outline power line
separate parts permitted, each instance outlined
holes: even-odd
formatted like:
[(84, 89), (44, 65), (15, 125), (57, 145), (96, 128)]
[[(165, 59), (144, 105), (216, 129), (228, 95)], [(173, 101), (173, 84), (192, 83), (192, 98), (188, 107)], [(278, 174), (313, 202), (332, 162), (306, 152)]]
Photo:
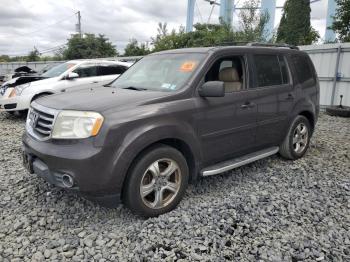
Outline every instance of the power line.
[(198, 13), (200, 17), (202, 24), (203, 22), (203, 18), (201, 14), (200, 10), (198, 6), (197, 2), (196, 0), (195, 4), (198, 11)]
[(52, 24), (48, 25), (44, 27), (42, 27), (36, 30), (29, 33), (22, 34), (18, 34), (18, 35), (23, 36), (25, 36), (33, 34), (37, 32), (42, 31), (48, 28), (56, 25), (60, 23), (69, 19), (77, 14), (78, 13), (74, 13), (74, 14), (58, 21)]
[[(67, 45), (67, 43), (63, 44), (61, 44), (53, 47), (44, 49), (45, 50), (40, 51), (39, 48), (34, 47), (39, 51), (40, 55), (43, 54), (57, 51), (58, 50)], [(29, 51), (25, 53), (25, 51), (22, 51), (17, 54), (6, 54), (11, 57), (18, 56), (27, 56), (30, 51)]]
[(59, 50), (66, 46), (68, 44), (60, 44), (62, 45), (58, 45), (56, 46), (45, 50), (39, 51), (40, 55), (47, 53), (51, 53)]
[(207, 22), (209, 25), (211, 17), (214, 9), (215, 8), (216, 0), (212, 3), (214, 4), (211, 4), (212, 6), (210, 14), (208, 18), (208, 22)]

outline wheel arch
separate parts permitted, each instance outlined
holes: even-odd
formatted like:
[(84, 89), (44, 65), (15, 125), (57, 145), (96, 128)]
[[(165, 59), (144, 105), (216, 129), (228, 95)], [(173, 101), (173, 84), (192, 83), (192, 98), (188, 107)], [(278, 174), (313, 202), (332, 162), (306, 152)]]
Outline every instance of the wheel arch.
[(317, 120), (317, 114), (316, 105), (309, 99), (304, 98), (304, 99), (299, 100), (295, 105), (292, 111), (292, 117), (290, 120), (290, 124), (291, 124), (296, 116), (301, 115), (305, 117), (309, 120), (311, 128), (312, 128), (312, 132), (314, 131)]
[(192, 132), (180, 125), (181, 126), (168, 125), (170, 126), (161, 126), (152, 128), (147, 131), (141, 128), (137, 134), (130, 134), (125, 137), (124, 142), (122, 142), (114, 157), (115, 161), (113, 165), (113, 173), (118, 172), (117, 184), (120, 186), (121, 196), (123, 195), (123, 190), (132, 166), (137, 158), (146, 150), (153, 146), (159, 144), (171, 146), (181, 152), (185, 158), (189, 168), (190, 181), (195, 181), (198, 177), (201, 155), (198, 141)]
[(43, 91), (41, 92), (36, 94), (32, 97), (31, 102), (32, 102), (39, 97), (45, 95), (53, 95), (54, 93), (50, 91)]
[(191, 148), (184, 140), (177, 138), (166, 138), (154, 142), (144, 148), (140, 151), (136, 157), (136, 158), (140, 155), (145, 151), (152, 147), (158, 145), (156, 144), (161, 144), (169, 146), (174, 148), (178, 150), (185, 158), (188, 165), (189, 170), (190, 180), (191, 180), (195, 179), (196, 167), (196, 158)]
[(298, 116), (299, 115), (306, 117), (310, 123), (312, 134), (314, 131), (316, 122), (315, 124), (315, 118), (314, 114), (310, 111), (309, 110), (306, 110), (299, 112)]

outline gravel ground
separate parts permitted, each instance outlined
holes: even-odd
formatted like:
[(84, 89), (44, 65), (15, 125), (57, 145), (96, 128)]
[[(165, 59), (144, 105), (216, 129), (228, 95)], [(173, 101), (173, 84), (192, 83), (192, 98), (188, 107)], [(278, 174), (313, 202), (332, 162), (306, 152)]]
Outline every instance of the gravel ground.
[(159, 217), (145, 220), (134, 216), (125, 208), (121, 206), (115, 209), (106, 209), (88, 201), (75, 194), (52, 187), (34, 175), (29, 175), (22, 167), (20, 157), (20, 137), (24, 127), (24, 120), (19, 120), (1, 113), (0, 121), (0, 261), (53, 260), (93, 261), (175, 261), (218, 261), (229, 260), (252, 261), (350, 261), (350, 120), (322, 115), (319, 120), (316, 133), (312, 140), (311, 147), (304, 158), (294, 162), (286, 161), (278, 156), (274, 156), (235, 170), (229, 173), (200, 180), (197, 184), (189, 187), (185, 197), (176, 210)]

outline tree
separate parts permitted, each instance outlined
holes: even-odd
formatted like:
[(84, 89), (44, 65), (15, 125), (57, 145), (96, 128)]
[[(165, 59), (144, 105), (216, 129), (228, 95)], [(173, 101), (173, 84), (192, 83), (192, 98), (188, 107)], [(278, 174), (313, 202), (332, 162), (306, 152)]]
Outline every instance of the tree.
[(331, 27), (339, 36), (340, 41), (343, 42), (350, 42), (350, 0), (336, 0), (336, 2), (338, 6), (336, 10), (336, 15), (335, 15), (333, 24)]
[(150, 51), (147, 44), (143, 43), (139, 44), (137, 40), (135, 39), (131, 39), (126, 47), (125, 46), (124, 52), (124, 56), (142, 56), (146, 55), (150, 53)]
[(26, 59), (27, 62), (35, 61), (39, 61), (40, 59), (40, 54), (38, 50), (34, 47), (34, 48), (28, 55)]
[(253, 0), (249, 1), (246, 1), (243, 6), (245, 8), (239, 13), (240, 23), (240, 30), (236, 33), (236, 38), (243, 42), (265, 42), (271, 39), (266, 39), (266, 35), (265, 28), (270, 18), (267, 12), (263, 13), (259, 13), (260, 0)]
[(0, 62), (7, 62), (11, 61), (11, 58), (7, 55), (0, 55)]
[(222, 21), (218, 24), (198, 24), (194, 25), (194, 31), (192, 32), (186, 33), (184, 27), (180, 27), (178, 31), (174, 30), (173, 29), (170, 34), (161, 22), (158, 27), (158, 33), (156, 37), (152, 38), (154, 46), (153, 51), (159, 51), (171, 49), (191, 47), (211, 46), (229, 43), (238, 42), (261, 41), (266, 41), (265, 36), (264, 28), (269, 19), (267, 14), (262, 14), (257, 11), (260, 1), (258, 0), (251, 1), (246, 1), (245, 5), (248, 9), (240, 13), (241, 22), (238, 31), (234, 31), (231, 25), (226, 24)]
[(289, 44), (298, 45), (306, 45), (311, 44), (319, 39), (320, 36), (316, 30), (312, 28), (310, 21), (310, 17), (311, 9), (309, 0), (287, 0), (284, 5), (283, 13), (277, 33), (277, 42), (284, 42)]
[(84, 34), (83, 38), (78, 35), (74, 35), (68, 40), (67, 47), (63, 52), (64, 59), (86, 59), (91, 58), (112, 57), (118, 55), (116, 48), (103, 34), (99, 34), (97, 38), (94, 34)]

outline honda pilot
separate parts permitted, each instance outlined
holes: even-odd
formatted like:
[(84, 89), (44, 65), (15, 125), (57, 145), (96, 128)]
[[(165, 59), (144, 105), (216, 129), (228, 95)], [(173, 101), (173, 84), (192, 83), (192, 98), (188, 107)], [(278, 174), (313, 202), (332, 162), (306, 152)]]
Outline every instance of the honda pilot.
[(243, 46), (234, 46), (184, 49), (165, 51), (149, 55), (140, 60), (109, 86), (55, 95), (35, 100), (31, 105), (26, 124), (26, 131), (23, 137), (23, 161), (30, 173), (34, 173), (57, 187), (79, 191), (86, 197), (108, 205), (115, 205), (121, 201), (135, 213), (145, 217), (157, 216), (175, 208), (185, 194), (188, 183), (194, 183), (198, 178), (219, 174), (278, 153), (286, 159), (294, 160), (302, 157), (308, 149), (319, 113), (319, 84), (314, 67), (308, 55), (294, 46), (282, 45), (265, 45), (253, 43)]

